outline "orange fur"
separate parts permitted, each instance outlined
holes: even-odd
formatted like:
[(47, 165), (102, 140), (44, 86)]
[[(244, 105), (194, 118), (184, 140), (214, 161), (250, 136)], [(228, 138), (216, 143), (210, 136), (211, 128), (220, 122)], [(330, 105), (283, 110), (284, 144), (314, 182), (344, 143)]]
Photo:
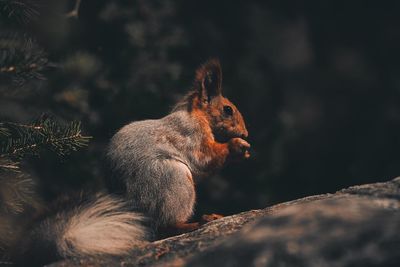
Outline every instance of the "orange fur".
[(194, 156), (198, 161), (203, 162), (207, 162), (208, 167), (207, 168), (208, 170), (213, 171), (218, 169), (222, 167), (229, 153), (228, 147), (228, 143), (218, 143), (215, 141), (207, 114), (201, 109), (197, 108), (193, 108), (192, 112), (192, 116), (199, 122), (203, 131), (203, 145), (199, 151), (193, 151)]

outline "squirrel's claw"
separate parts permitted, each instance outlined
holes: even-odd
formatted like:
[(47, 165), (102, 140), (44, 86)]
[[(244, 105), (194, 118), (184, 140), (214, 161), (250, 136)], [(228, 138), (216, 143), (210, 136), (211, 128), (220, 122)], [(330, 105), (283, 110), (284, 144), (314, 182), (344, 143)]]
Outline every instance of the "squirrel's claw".
[(237, 159), (246, 159), (250, 157), (250, 154), (249, 150), (251, 146), (248, 142), (241, 138), (232, 138), (229, 142), (229, 147), (230, 153), (232, 158)]

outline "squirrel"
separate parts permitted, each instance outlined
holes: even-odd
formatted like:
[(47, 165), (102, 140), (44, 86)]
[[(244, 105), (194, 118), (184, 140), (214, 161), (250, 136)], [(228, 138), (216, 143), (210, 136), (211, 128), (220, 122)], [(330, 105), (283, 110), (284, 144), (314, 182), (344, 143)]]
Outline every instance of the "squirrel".
[(199, 178), (220, 169), (227, 159), (249, 158), (249, 143), (243, 139), (249, 136), (243, 117), (235, 105), (222, 95), (222, 71), (218, 59), (210, 59), (197, 69), (194, 82), (193, 89), (175, 106), (170, 114), (160, 119), (139, 121), (133, 122), (123, 127), (112, 137), (107, 154), (110, 163), (114, 174), (108, 184), (111, 192), (121, 193), (131, 206), (144, 214), (152, 220), (152, 227), (160, 232), (167, 228), (184, 231), (196, 229), (199, 225), (195, 223), (186, 223), (192, 215), (196, 197), (195, 190), (195, 185)]
[[(174, 234), (198, 229), (201, 223), (187, 223), (193, 213), (196, 198), (195, 185), (200, 178), (216, 171), (222, 167), (227, 160), (238, 160), (250, 157), (250, 144), (245, 140), (248, 134), (243, 117), (235, 105), (222, 95), (222, 71), (218, 59), (211, 59), (197, 69), (192, 90), (175, 106), (170, 114), (160, 119), (137, 121), (124, 126), (112, 137), (106, 153), (112, 172), (107, 182), (109, 193), (84, 194), (59, 200), (42, 215), (36, 216), (34, 223), (28, 226), (17, 234), (19, 240), (11, 242), (10, 248), (0, 255), (0, 262), (8, 259), (16, 265), (25, 266), (38, 266), (68, 257), (119, 256), (127, 255), (132, 249), (142, 246), (152, 240), (152, 232), (160, 236), (171, 229)], [(212, 215), (204, 217), (207, 222), (220, 216)], [(0, 234), (0, 245), (3, 238)]]

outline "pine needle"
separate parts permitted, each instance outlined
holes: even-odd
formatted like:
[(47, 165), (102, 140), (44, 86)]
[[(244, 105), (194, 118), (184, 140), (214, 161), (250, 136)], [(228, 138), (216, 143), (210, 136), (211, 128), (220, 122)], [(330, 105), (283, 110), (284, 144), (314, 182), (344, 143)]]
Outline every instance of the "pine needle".
[(46, 67), (50, 66), (47, 57), (47, 55), (41, 47), (37, 44), (35, 40), (25, 35), (21, 36), (18, 34), (13, 33), (9, 34), (4, 34), (0, 35), (0, 81), (11, 83), (20, 87), (24, 85), (27, 82), (33, 80), (44, 80), (45, 78), (42, 72)]
[(39, 14), (37, 1), (27, 0), (0, 0), (0, 11), (3, 15), (9, 19), (14, 18), (18, 23), (26, 24), (32, 20), (38, 18)]
[[(63, 124), (51, 118), (47, 117), (48, 118), (41, 118), (36, 122), (28, 125), (8, 122), (0, 123), (0, 127), (7, 129), (12, 136), (0, 137), (0, 159), (7, 159), (18, 160), (27, 155), (37, 155), (41, 149), (48, 149), (56, 153), (61, 156), (65, 156), (78, 149), (87, 145), (91, 137), (82, 135), (81, 130), (81, 123), (75, 121), (65, 124)], [(0, 160), (0, 168), (5, 165), (10, 169), (14, 168), (13, 165), (7, 164), (1, 164)]]
[(35, 185), (33, 181), (30, 177), (25, 174), (21, 173), (1, 173), (0, 176), (0, 199), (2, 200), (0, 203), (0, 210), (2, 213), (9, 214), (9, 213), (16, 214), (23, 213), (27, 207), (37, 206), (37, 197), (35, 191)]

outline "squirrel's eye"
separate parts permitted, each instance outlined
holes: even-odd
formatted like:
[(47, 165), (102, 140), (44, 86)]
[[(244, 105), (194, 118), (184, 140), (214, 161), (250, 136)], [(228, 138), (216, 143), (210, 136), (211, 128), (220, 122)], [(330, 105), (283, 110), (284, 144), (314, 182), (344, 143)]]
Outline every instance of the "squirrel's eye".
[(233, 110), (231, 106), (227, 106), (227, 105), (223, 107), (223, 111), (226, 116), (232, 116), (233, 114)]

